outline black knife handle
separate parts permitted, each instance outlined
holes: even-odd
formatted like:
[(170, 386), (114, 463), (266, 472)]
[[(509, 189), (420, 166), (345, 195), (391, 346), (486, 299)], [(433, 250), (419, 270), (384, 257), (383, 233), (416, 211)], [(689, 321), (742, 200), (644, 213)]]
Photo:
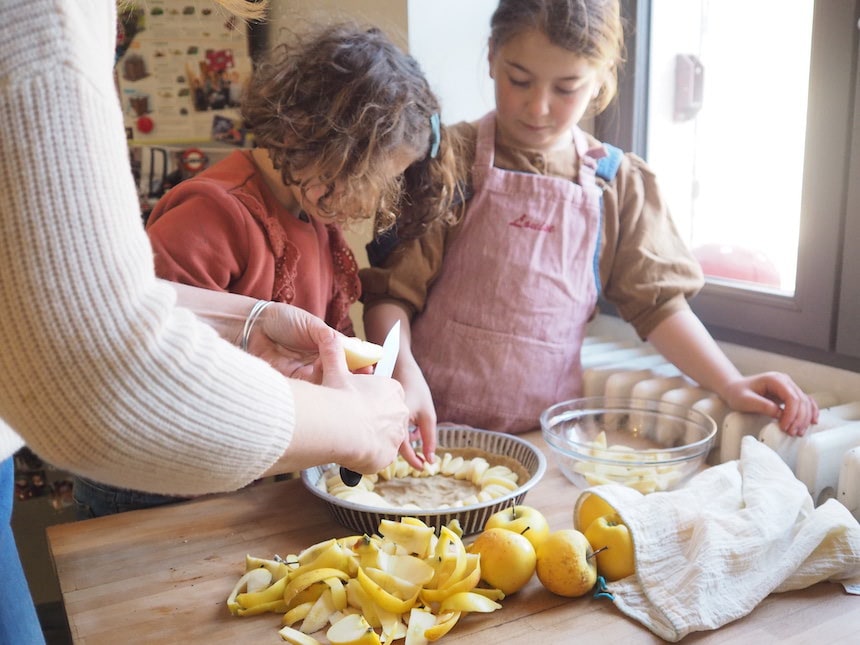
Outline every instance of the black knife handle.
[(350, 487), (354, 487), (361, 481), (362, 475), (345, 467), (341, 466), (340, 469), (340, 477), (345, 484)]

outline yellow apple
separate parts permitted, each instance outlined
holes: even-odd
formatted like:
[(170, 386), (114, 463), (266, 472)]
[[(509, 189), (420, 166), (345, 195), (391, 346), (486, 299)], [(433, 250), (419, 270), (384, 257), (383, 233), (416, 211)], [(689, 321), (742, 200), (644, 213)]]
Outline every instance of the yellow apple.
[(507, 595), (513, 594), (526, 585), (534, 574), (536, 562), (536, 552), (531, 542), (524, 536), (516, 532), (500, 528), (491, 528), (482, 532), (468, 548), (469, 553), (480, 553), (481, 578), (490, 585), (499, 589)]
[(575, 507), (573, 527), (584, 533), (593, 521), (599, 517), (610, 514), (615, 512), (615, 509), (601, 497), (592, 493), (584, 492)]
[(356, 337), (343, 337), (342, 343), (345, 354), (348, 369), (351, 371), (370, 366), (378, 362), (382, 354), (382, 346), (369, 342)]
[(539, 545), (550, 533), (549, 523), (543, 514), (535, 508), (525, 505), (517, 505), (499, 511), (488, 518), (484, 529), (501, 528), (513, 531), (525, 536), (532, 544), (536, 550)]
[(594, 519), (585, 531), (585, 535), (595, 553), (598, 571), (606, 580), (611, 581), (619, 580), (635, 573), (635, 562), (633, 542), (629, 529), (616, 512)]
[(591, 546), (583, 533), (574, 529), (563, 529), (551, 533), (541, 544), (537, 551), (536, 572), (541, 583), (551, 592), (561, 596), (570, 597), (582, 596), (591, 590), (597, 580), (597, 571)]

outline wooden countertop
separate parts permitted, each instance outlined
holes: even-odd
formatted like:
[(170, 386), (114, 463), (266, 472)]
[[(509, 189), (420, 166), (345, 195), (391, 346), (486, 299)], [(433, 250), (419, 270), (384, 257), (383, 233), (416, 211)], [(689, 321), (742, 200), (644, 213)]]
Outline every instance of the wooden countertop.
[[(191, 502), (48, 527), (48, 540), (75, 644), (99, 644), (284, 643), (277, 632), (281, 622), (278, 614), (241, 618), (230, 616), (224, 600), (244, 570), (245, 554), (263, 557), (293, 553), (322, 540), (354, 533), (333, 520), (326, 506), (296, 479), (252, 486), (236, 493), (202, 498)], [(503, 609), (487, 615), (473, 614), (466, 616), (439, 642), (449, 644), (497, 643), (534, 645), (572, 642), (573, 638), (600, 643), (663, 643), (645, 627), (623, 615), (608, 601), (585, 597), (567, 600), (545, 591), (535, 576), (526, 588), (502, 601)], [(690, 634), (683, 643), (767, 643), (854, 642), (860, 631), (860, 599), (846, 594), (838, 584), (822, 583), (805, 590), (769, 596), (746, 617), (714, 631)], [(545, 512), (553, 530), (572, 527), (572, 508), (578, 493), (548, 458), (548, 469), (542, 481), (528, 493), (525, 502)], [(550, 456), (538, 432), (524, 435)]]

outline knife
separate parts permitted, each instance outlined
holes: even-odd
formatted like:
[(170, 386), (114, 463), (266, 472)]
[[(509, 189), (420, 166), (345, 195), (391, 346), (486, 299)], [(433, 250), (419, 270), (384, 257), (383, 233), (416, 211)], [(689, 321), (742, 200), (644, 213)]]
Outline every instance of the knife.
[[(382, 354), (374, 370), (373, 376), (382, 376), (388, 378), (392, 376), (397, 357), (399, 352), (400, 336), (400, 320), (397, 320), (387, 334), (382, 347)], [(340, 471), (341, 480), (349, 487), (353, 487), (357, 485), (361, 479), (362, 475), (345, 467), (341, 466)]]

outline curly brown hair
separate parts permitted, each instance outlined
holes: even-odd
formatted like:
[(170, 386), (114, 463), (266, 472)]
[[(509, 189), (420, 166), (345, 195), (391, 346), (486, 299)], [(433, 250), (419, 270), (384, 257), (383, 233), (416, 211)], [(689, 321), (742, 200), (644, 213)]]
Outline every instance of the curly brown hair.
[(599, 92), (591, 106), (593, 113), (600, 113), (611, 103), (617, 91), (618, 72), (624, 57), (623, 24), (618, 0), (500, 0), (491, 20), (491, 34), (490, 39), (495, 46), (499, 46), (526, 30), (535, 29), (544, 34), (551, 43), (585, 58), (597, 68), (607, 70)]
[[(446, 130), (442, 127), (440, 151), (433, 159), (429, 155), (432, 135), (430, 117), (441, 109), (417, 62), (391, 42), (379, 28), (366, 28), (347, 22), (315, 28), (275, 47), (270, 57), (257, 68), (243, 97), (242, 114), (259, 147), (265, 148), (286, 185), (300, 185), (304, 194), (312, 177), (326, 185), (327, 191), (317, 204), (320, 209), (341, 221), (374, 217), (378, 232), (396, 225), (401, 238), (420, 234), (432, 221), (445, 216), (455, 195), (454, 162)], [(402, 177), (390, 178), (386, 163), (402, 150), (411, 150), (423, 159), (411, 165)], [(409, 203), (409, 214), (397, 219), (403, 203)]]

